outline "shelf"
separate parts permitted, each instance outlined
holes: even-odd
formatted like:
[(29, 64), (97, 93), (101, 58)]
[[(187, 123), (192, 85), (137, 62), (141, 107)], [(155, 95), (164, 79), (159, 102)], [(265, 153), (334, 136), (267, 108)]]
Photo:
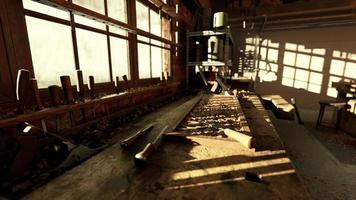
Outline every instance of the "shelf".
[(198, 66), (196, 65), (201, 66), (232, 66), (232, 63), (230, 62), (214, 61), (203, 61), (201, 62), (189, 62), (188, 61), (187, 66)]
[(208, 30), (193, 32), (187, 32), (187, 37), (191, 37), (208, 36), (212, 36), (225, 35), (229, 36), (230, 41), (233, 43), (233, 40), (232, 35), (229, 28), (225, 29), (222, 29)]

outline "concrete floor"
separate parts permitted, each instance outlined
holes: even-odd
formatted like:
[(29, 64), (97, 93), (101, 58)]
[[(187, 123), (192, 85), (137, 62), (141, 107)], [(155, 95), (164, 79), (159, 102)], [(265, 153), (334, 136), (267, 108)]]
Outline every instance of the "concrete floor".
[(317, 130), (314, 128), (317, 115), (317, 111), (313, 111), (301, 110), (301, 115), (306, 125), (300, 125), (296, 122), (276, 119), (271, 111), (269, 113), (270, 117), (282, 140), (291, 159), (296, 167), (298, 172), (311, 195), (315, 199), (325, 200), (332, 199), (352, 200), (356, 199), (356, 140), (346, 134), (341, 132), (337, 133), (333, 130), (324, 128)]

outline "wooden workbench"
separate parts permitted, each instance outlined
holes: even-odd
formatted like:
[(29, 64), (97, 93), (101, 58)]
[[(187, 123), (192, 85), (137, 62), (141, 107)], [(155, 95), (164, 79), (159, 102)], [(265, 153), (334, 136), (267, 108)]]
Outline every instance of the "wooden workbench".
[[(30, 194), (24, 199), (166, 199), (309, 199), (309, 195), (300, 181), (296, 172), (273, 127), (264, 131), (260, 138), (265, 138), (270, 144), (266, 147), (274, 147), (256, 151), (247, 149), (238, 143), (223, 139), (215, 139), (200, 137), (189, 137), (193, 142), (172, 142), (164, 141), (147, 166), (140, 168), (135, 167), (132, 156), (154, 137), (165, 124), (169, 125), (171, 129), (176, 125), (176, 121), (181, 119), (191, 108), (196, 102), (198, 98), (194, 98), (189, 101), (177, 102), (143, 118), (140, 122), (120, 130), (122, 139), (145, 124), (153, 121), (157, 123), (149, 137), (145, 138), (139, 146), (127, 152), (122, 151), (117, 143), (116, 144)], [(258, 173), (262, 178), (262, 183), (248, 181), (244, 178), (246, 172)], [(251, 127), (251, 131), (256, 131), (256, 127), (262, 127), (263, 120), (258, 120), (258, 126)], [(255, 112), (250, 112), (247, 119), (251, 119), (253, 113), (260, 114), (256, 108)], [(249, 108), (253, 109), (252, 103)], [(271, 127), (269, 123), (265, 125)]]

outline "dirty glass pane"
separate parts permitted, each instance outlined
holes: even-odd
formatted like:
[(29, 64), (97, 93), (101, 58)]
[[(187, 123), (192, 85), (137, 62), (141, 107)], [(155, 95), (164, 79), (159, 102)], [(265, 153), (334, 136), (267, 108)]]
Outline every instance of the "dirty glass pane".
[(145, 31), (149, 32), (149, 8), (138, 1), (136, 1), (136, 12), (137, 24), (137, 28), (141, 29)]
[(163, 33), (162, 37), (166, 39), (171, 40), (171, 34), (170, 21), (168, 19), (164, 18), (162, 18), (162, 35)]
[(164, 72), (168, 72), (171, 76), (171, 51), (169, 50), (163, 49), (163, 70)]
[(109, 30), (111, 33), (115, 33), (120, 35), (127, 36), (128, 34), (128, 32), (120, 28), (113, 26), (109, 26)]
[(152, 78), (154, 78), (161, 77), (162, 71), (162, 50), (161, 48), (152, 46), (151, 48), (151, 52), (152, 70)]
[(151, 33), (157, 35), (157, 36), (161, 36), (162, 35), (161, 32), (161, 21), (159, 13), (154, 12), (156, 11), (150, 10), (150, 29)]
[(129, 60), (128, 45), (128, 41), (123, 39), (112, 37), (110, 37), (111, 58), (112, 64), (112, 72), (114, 80), (116, 76), (119, 76), (120, 80), (122, 80), (122, 76), (126, 74), (128, 78), (130, 78), (129, 67)]
[(138, 61), (139, 77), (140, 79), (151, 78), (151, 74), (150, 63), (151, 63), (150, 56), (150, 49), (149, 45), (138, 43)]
[(73, 3), (86, 8), (96, 12), (100, 13), (104, 15), (105, 13), (105, 11), (104, 0), (72, 0)]
[(75, 23), (77, 23), (91, 27), (97, 28), (103, 30), (107, 29), (105, 24), (95, 20), (87, 18), (87, 17), (80, 16), (78, 15), (74, 15), (74, 19)]
[(96, 83), (110, 82), (110, 71), (109, 69), (107, 39), (106, 35), (101, 34), (81, 29), (77, 29), (76, 33), (77, 33), (78, 52), (79, 58), (80, 68), (83, 72), (84, 80), (85, 83), (88, 83), (88, 76), (93, 75)]
[(73, 48), (72, 43), (71, 30), (69, 26), (64, 25), (39, 19), (27, 16), (26, 17), (26, 22), (30, 45), (35, 75), (36, 79), (37, 79), (39, 88), (45, 88), (51, 85), (60, 85), (60, 76), (65, 75), (71, 75), (72, 84), (75, 84), (75, 66)]
[(107, 0), (108, 12), (108, 16), (119, 21), (127, 23), (127, 11), (126, 0)]
[(59, 18), (67, 20), (69, 20), (69, 13), (68, 11), (64, 11), (53, 7), (49, 6), (30, 0), (23, 0), (23, 4), (24, 8), (30, 10), (45, 14)]

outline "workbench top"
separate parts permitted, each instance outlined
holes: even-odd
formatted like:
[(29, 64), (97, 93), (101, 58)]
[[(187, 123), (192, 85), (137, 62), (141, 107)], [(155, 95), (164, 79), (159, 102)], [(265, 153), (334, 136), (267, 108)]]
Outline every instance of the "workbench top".
[[(25, 199), (160, 199), (309, 199), (309, 195), (302, 184), (282, 144), (272, 145), (274, 149), (269, 149), (257, 151), (247, 149), (237, 142), (224, 139), (199, 137), (189, 137), (192, 142), (180, 142), (164, 141), (147, 166), (141, 167), (135, 167), (133, 160), (134, 155), (150, 140), (158, 133), (160, 128), (167, 124), (174, 124), (174, 120), (179, 119), (178, 114), (190, 108), (189, 102), (177, 102), (145, 117), (139, 122), (126, 129), (122, 129), (121, 133), (127, 130), (135, 131), (142, 125), (152, 122), (157, 122), (151, 136), (145, 139), (138, 147), (126, 152), (122, 150), (117, 143), (75, 168), (71, 170), (25, 197)], [(262, 183), (245, 180), (246, 172), (255, 173), (261, 177)], [(276, 135), (264, 133), (265, 139)], [(281, 141), (268, 139), (268, 141), (276, 143)], [(121, 135), (124, 139), (129, 133)]]

